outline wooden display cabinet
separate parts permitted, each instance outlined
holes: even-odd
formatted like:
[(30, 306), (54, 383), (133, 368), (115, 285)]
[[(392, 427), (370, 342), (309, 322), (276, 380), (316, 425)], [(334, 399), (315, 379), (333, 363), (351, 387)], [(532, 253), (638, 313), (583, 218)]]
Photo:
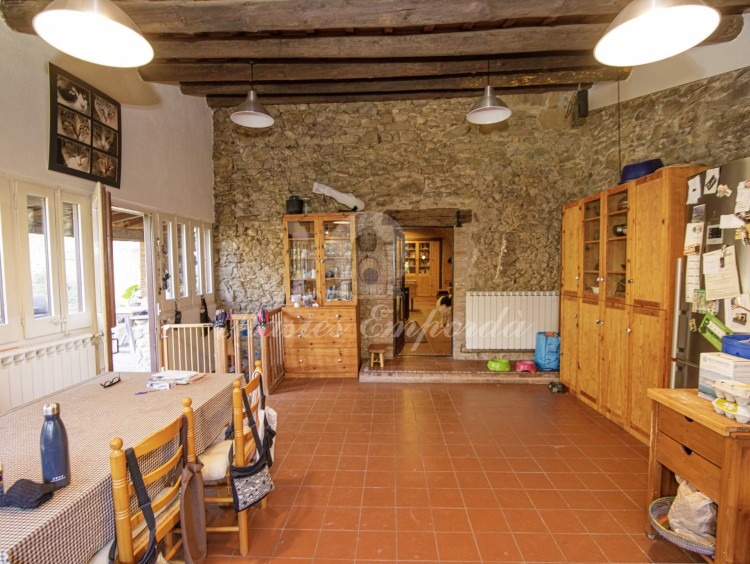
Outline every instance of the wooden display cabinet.
[(285, 233), (286, 301), (288, 305), (299, 303), (303, 306), (316, 303), (320, 306), (337, 305), (355, 305), (357, 300), (356, 251), (355, 214), (338, 214), (316, 215), (284, 215)]
[(359, 334), (357, 304), (356, 215), (351, 213), (334, 214), (284, 215), (285, 237), (286, 305), (283, 309), (284, 337), (284, 364), (287, 377), (357, 377), (359, 368)]
[[(644, 442), (648, 440), (650, 414), (646, 394), (647, 388), (666, 386), (668, 379), (669, 355), (672, 328), (670, 322), (674, 305), (675, 261), (682, 253), (685, 224), (685, 203), (688, 178), (706, 168), (697, 166), (664, 167), (651, 174), (566, 205), (563, 209), (561, 304), (561, 380), (582, 400)], [(578, 253), (572, 242), (578, 236)], [(575, 295), (579, 302), (565, 299)]]

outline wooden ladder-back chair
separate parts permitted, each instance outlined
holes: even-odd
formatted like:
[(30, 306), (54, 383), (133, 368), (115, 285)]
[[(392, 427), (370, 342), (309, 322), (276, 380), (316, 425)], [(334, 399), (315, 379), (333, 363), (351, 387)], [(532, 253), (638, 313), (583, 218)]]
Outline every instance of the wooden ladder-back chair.
[[(233, 512), (233, 501), (229, 476), (228, 459), (229, 447), (233, 445), (234, 451), (232, 465), (237, 466), (247, 466), (256, 453), (256, 446), (251, 430), (245, 422), (246, 417), (252, 417), (258, 426), (261, 394), (259, 373), (250, 374), (249, 382), (245, 382), (245, 377), (233, 381), (232, 398), (232, 423), (234, 431), (233, 439), (212, 445), (203, 455), (204, 459), (210, 458), (209, 452), (214, 450), (227, 461), (227, 467), (224, 479), (214, 482), (205, 482), (206, 495), (204, 499), (206, 505), (217, 505), (223, 507), (229, 507)], [(234, 524), (228, 525), (206, 526), (207, 533), (238, 533), (240, 555), (247, 556), (250, 546), (249, 533), (250, 508), (238, 513)], [(242, 396), (243, 389), (247, 395), (252, 413), (246, 415)], [(266, 507), (266, 498), (260, 502), (259, 507)]]
[[(184, 398), (181, 416), (132, 447), (142, 474), (144, 484), (149, 494), (156, 522), (156, 543), (164, 540), (166, 560), (172, 557), (182, 545), (182, 538), (174, 542), (175, 529), (180, 521), (180, 492), (182, 481), (183, 449), (187, 450), (187, 462), (196, 462), (192, 399)], [(149, 541), (149, 531), (143, 513), (135, 500), (135, 490), (127, 468), (126, 456), (121, 438), (114, 438), (110, 444), (112, 450), (110, 457), (113, 499), (118, 556), (116, 561), (122, 564), (136, 563), (145, 552)], [(182, 433), (183, 421), (187, 426), (186, 438), (183, 444)]]

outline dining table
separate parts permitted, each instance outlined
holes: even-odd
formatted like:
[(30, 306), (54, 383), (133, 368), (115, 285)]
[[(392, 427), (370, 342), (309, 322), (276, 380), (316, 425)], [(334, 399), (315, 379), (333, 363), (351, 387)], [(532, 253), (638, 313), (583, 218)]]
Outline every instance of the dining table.
[[(86, 563), (103, 546), (113, 540), (115, 535), (109, 456), (111, 439), (121, 437), (126, 448), (133, 445), (182, 415), (182, 398), (191, 398), (194, 412), (196, 452), (201, 454), (231, 421), (231, 395), (233, 374), (208, 373), (186, 385), (176, 385), (167, 390), (151, 390), (145, 386), (152, 373), (106, 373), (0, 415), (0, 461), (3, 467), (5, 491), (22, 477), (42, 484), (41, 461), (39, 444), (44, 404), (54, 402), (60, 404), (60, 416), (67, 431), (71, 471), (70, 484), (55, 491), (50, 500), (35, 509), (0, 507), (0, 564), (64, 564)], [(115, 385), (101, 386), (120, 377)]]

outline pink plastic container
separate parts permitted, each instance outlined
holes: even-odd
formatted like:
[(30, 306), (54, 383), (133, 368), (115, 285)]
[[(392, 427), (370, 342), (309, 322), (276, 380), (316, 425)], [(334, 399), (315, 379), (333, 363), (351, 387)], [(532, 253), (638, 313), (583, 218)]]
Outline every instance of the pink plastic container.
[(537, 370), (535, 365), (534, 360), (517, 360), (516, 363), (515, 368), (517, 372), (528, 372), (535, 373)]

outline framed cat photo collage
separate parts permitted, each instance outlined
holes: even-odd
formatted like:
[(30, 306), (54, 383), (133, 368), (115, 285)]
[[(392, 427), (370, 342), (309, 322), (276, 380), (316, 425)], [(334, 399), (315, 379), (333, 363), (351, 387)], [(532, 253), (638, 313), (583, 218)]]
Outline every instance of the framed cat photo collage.
[(50, 132), (49, 169), (68, 174), (97, 181), (114, 188), (120, 188), (122, 143), (121, 128), (121, 107), (118, 102), (60, 68), (49, 63), (50, 83)]

